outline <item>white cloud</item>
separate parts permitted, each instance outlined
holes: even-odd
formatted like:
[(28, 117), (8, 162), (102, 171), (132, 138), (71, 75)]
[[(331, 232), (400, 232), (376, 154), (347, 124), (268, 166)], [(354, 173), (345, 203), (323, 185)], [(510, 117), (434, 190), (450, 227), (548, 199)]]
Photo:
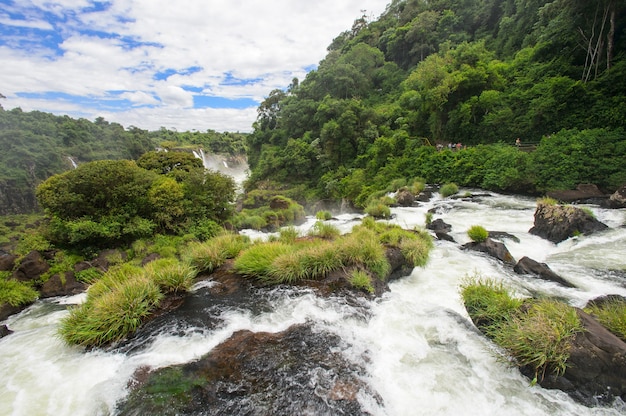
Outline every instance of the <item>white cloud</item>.
[[(69, 110), (70, 103), (38, 99), (17, 98), (16, 94), (57, 92), (75, 96), (86, 96), (110, 100), (113, 92), (122, 92), (116, 97), (129, 100), (133, 106), (150, 106), (105, 113), (93, 108), (76, 108), (84, 113), (143, 128), (153, 128), (174, 126), (178, 129), (204, 129), (249, 131), (256, 116), (256, 109), (193, 109), (193, 93), (189, 89), (212, 96), (228, 98), (250, 98), (259, 102), (275, 88), (285, 88), (295, 76), (301, 79), (306, 75), (305, 68), (315, 65), (323, 58), (332, 39), (351, 26), (363, 8), (377, 16), (383, 11), (388, 0), (320, 0), (313, 2), (306, 0), (183, 0), (176, 2), (169, 0), (111, 0), (109, 8), (103, 11), (80, 12), (91, 4), (84, 0), (27, 0), (11, 7), (36, 8), (65, 18), (45, 23), (38, 14), (38, 29), (54, 29), (63, 39), (58, 51), (45, 49), (49, 44), (42, 41), (40, 48), (26, 52), (7, 45), (0, 47), (0, 59), (3, 63), (3, 80), (0, 92), (10, 99), (2, 105), (6, 108), (17, 102), (24, 109), (38, 109), (60, 113)], [(162, 80), (156, 75), (169, 70), (179, 71)], [(192, 73), (183, 72), (191, 67), (200, 69)], [(242, 83), (238, 79), (254, 81)]]

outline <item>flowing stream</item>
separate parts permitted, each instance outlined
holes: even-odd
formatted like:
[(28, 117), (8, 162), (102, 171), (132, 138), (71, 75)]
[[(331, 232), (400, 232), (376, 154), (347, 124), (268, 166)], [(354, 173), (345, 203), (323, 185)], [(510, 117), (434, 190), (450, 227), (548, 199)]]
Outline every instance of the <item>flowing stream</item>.
[[(626, 294), (626, 258), (622, 255), (626, 242), (626, 212), (622, 210), (605, 210), (589, 205), (597, 217), (612, 228), (599, 234), (573, 238), (556, 245), (527, 233), (533, 224), (535, 199), (489, 193), (483, 197), (449, 200), (438, 196), (416, 208), (393, 208), (394, 222), (406, 228), (424, 225), (426, 211), (435, 209), (434, 219), (440, 218), (452, 225), (452, 235), (457, 243), (437, 241), (427, 267), (414, 269), (411, 275), (392, 283), (388, 293), (374, 301), (349, 302), (340, 297), (322, 298), (310, 290), (276, 289), (264, 293), (265, 303), (255, 308), (233, 305), (207, 311), (219, 319), (219, 325), (207, 326), (193, 319), (162, 328), (139, 347), (112, 351), (89, 351), (65, 346), (56, 334), (59, 321), (66, 314), (67, 305), (82, 302), (82, 296), (40, 301), (4, 322), (14, 333), (0, 340), (0, 415), (114, 415), (118, 401), (127, 395), (128, 383), (137, 369), (147, 366), (154, 368), (193, 361), (239, 330), (279, 332), (296, 323), (313, 322), (316, 328), (338, 334), (347, 344), (342, 354), (366, 369), (365, 381), (380, 395), (380, 401), (364, 396), (359, 399), (364, 410), (374, 415), (615, 415), (626, 414), (626, 406), (620, 402), (609, 408), (590, 408), (577, 404), (564, 393), (534, 386), (506, 361), (500, 351), (472, 325), (462, 304), (459, 287), (466, 278), (478, 275), (501, 280), (519, 296), (546, 295), (556, 296), (575, 306), (583, 306), (588, 300), (603, 294)], [(545, 263), (577, 288), (566, 288), (553, 283), (516, 274), (496, 260), (479, 253), (460, 250), (460, 244), (470, 241), (465, 234), (470, 225), (480, 224), (491, 231), (505, 231), (518, 238), (503, 240), (516, 259), (526, 256)], [(331, 221), (343, 231), (349, 231), (359, 216), (344, 214)], [(197, 285), (192, 295), (202, 300), (202, 292), (211, 281)], [(316, 222), (311, 219), (299, 227), (303, 233)], [(263, 238), (261, 234), (250, 232), (253, 237)]]

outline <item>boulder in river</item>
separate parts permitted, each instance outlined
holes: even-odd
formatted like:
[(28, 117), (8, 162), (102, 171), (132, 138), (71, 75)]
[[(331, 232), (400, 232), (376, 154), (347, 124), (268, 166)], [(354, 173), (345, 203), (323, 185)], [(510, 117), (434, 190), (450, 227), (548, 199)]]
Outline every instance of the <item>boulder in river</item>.
[(538, 262), (528, 257), (523, 256), (514, 267), (514, 271), (519, 274), (528, 274), (536, 276), (544, 280), (554, 281), (555, 282), (568, 287), (576, 287), (551, 270), (547, 264)]
[(502, 242), (496, 241), (490, 238), (488, 238), (481, 242), (471, 242), (463, 245), (462, 248), (472, 250), (483, 252), (504, 262), (510, 264), (515, 264), (515, 260), (511, 254), (508, 249)]
[(73, 272), (67, 272), (62, 275), (58, 273), (50, 277), (42, 286), (40, 290), (40, 298), (48, 298), (52, 297), (73, 295), (84, 292), (87, 288), (87, 284), (77, 281)]
[(451, 231), (452, 227), (451, 225), (446, 223), (441, 219), (435, 219), (427, 225), (427, 228), (436, 232), (441, 232), (448, 233)]
[(50, 267), (40, 252), (33, 250), (25, 256), (22, 259), (17, 269), (13, 275), (17, 280), (24, 281), (31, 281), (37, 279), (42, 274), (49, 270)]
[(607, 229), (607, 225), (599, 221), (585, 210), (572, 206), (563, 206), (539, 202), (534, 215), (534, 225), (529, 231), (530, 233), (541, 237), (555, 243), (558, 243), (576, 235), (583, 234), (587, 235), (599, 231)]
[(626, 184), (615, 191), (606, 202), (602, 205), (609, 208), (626, 208)]
[(575, 190), (561, 190), (551, 191), (546, 194), (548, 196), (562, 202), (599, 202), (607, 199), (607, 196), (594, 184), (579, 184)]
[(309, 324), (293, 325), (281, 333), (238, 331), (197, 361), (187, 364), (160, 369), (148, 374), (136, 374), (136, 381), (138, 385), (118, 408), (120, 415), (158, 414), (257, 415), (327, 415), (336, 414), (365, 415), (370, 413), (360, 405), (359, 397), (373, 403), (381, 403), (383, 399), (364, 382), (365, 370), (360, 365), (349, 360), (340, 352), (347, 347), (338, 335), (316, 330)]

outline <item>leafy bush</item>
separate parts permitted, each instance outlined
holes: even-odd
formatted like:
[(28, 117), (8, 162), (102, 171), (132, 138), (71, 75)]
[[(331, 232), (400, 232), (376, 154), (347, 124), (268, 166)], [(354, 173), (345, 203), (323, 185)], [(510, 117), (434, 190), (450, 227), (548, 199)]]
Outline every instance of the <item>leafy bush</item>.
[(488, 238), (489, 234), (489, 232), (483, 227), (479, 225), (473, 225), (468, 229), (467, 234), (470, 239), (474, 242), (479, 243), (483, 242)]
[(0, 276), (0, 304), (7, 303), (12, 306), (17, 307), (29, 304), (35, 301), (39, 296), (39, 294), (31, 285), (9, 278), (9, 272), (3, 272)]
[(444, 198), (446, 198), (457, 193), (458, 193), (459, 190), (457, 185), (453, 183), (448, 183), (441, 186), (441, 187), (439, 191), (440, 195)]

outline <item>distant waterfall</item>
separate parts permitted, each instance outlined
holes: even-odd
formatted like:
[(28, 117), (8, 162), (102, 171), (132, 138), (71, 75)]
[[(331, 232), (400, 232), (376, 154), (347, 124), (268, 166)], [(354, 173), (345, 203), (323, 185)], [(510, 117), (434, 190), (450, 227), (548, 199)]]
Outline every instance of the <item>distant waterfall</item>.
[(232, 157), (224, 155), (207, 153), (201, 148), (192, 151), (193, 155), (197, 158), (202, 160), (203, 166), (207, 169), (215, 170), (232, 177), (239, 186), (246, 178), (248, 174), (248, 165), (245, 157)]
[(69, 161), (73, 169), (75, 169), (79, 166), (78, 165), (74, 159), (70, 156), (67, 156), (67, 158)]

